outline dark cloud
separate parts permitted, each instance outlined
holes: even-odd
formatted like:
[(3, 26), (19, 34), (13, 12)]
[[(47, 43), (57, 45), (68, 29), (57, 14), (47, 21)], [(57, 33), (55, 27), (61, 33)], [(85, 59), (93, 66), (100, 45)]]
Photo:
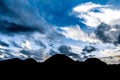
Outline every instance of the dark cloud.
[[(40, 10), (44, 8), (45, 7), (39, 8), (41, 7), (37, 5), (42, 3), (38, 0), (34, 1), (35, 0), (25, 0), (27, 1), (21, 0), (13, 0), (9, 1), (1, 0), (0, 3), (0, 32), (6, 32), (4, 33), (12, 32), (10, 33), (25, 32), (30, 32), (37, 31), (41, 33), (49, 32), (49, 29), (52, 27), (49, 27), (49, 25), (47, 21), (44, 16), (40, 15), (42, 12), (44, 15), (45, 11), (43, 12)], [(49, 16), (50, 15), (46, 16), (49, 17)]]
[[(31, 5), (29, 2), (29, 0), (23, 1), (25, 0), (16, 0), (18, 1), (14, 0), (9, 1), (1, 0), (0, 3), (0, 21), (5, 21), (13, 24), (14, 25), (13, 23), (17, 24), (14, 26), (18, 25), (31, 26), (32, 26), (36, 27), (37, 25), (37, 27), (41, 25), (42, 23), (43, 25), (43, 23), (40, 16), (36, 15), (38, 14), (37, 10), (33, 9), (32, 3)], [(20, 28), (22, 32), (23, 29), (22, 28), (24, 27)], [(13, 29), (17, 31), (17, 29), (15, 28)]]
[(87, 46), (82, 50), (85, 52), (90, 53), (97, 50), (96, 49), (96, 48), (92, 46)]
[(9, 44), (5, 42), (1, 41), (0, 40), (0, 45), (7, 47), (9, 47)]
[(120, 25), (117, 25), (111, 26), (104, 23), (101, 23), (97, 28), (95, 32), (95, 33), (97, 37), (98, 38), (102, 41), (104, 42), (111, 43), (119, 43), (120, 38), (119, 40), (120, 30)]
[(25, 32), (33, 32), (39, 30), (34, 27), (30, 27), (25, 25), (20, 25), (15, 23), (11, 23), (6, 21), (1, 21), (0, 24), (0, 32), (3, 32), (7, 34), (8, 33), (12, 33)]
[(80, 56), (76, 54), (71, 51), (71, 47), (64, 45), (61, 46), (57, 49), (59, 50), (61, 54), (65, 54), (65, 55), (74, 57), (75, 58), (79, 58), (80, 60)]
[(104, 42), (110, 42), (110, 40), (111, 40), (109, 36), (104, 33), (107, 32), (111, 29), (111, 26), (104, 23), (102, 23), (97, 27), (96, 32), (96, 36), (101, 40)]

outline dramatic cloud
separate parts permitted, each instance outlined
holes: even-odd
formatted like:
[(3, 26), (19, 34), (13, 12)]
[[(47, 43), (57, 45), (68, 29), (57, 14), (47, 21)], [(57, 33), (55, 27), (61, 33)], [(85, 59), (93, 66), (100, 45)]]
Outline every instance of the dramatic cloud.
[(79, 18), (85, 20), (81, 22), (85, 24), (88, 26), (92, 27), (96, 27), (102, 23), (104, 23), (110, 25), (114, 25), (118, 24), (119, 26), (120, 22), (120, 17), (119, 13), (120, 15), (120, 10), (119, 9), (115, 9), (115, 7), (110, 5), (102, 5), (89, 2), (88, 3), (84, 3), (74, 8), (73, 7), (73, 12), (77, 14), (75, 15)]
[[(51, 56), (49, 53), (50, 50), (56, 51), (57, 47), (53, 48), (54, 46), (58, 46), (61, 41), (64, 41), (64, 36), (60, 33), (50, 24), (45, 20), (45, 16), (43, 16), (40, 14), (45, 12), (40, 12), (41, 8), (36, 4), (40, 4), (39, 0), (16, 0), (18, 1), (14, 0), (9, 1), (1, 0), (0, 3), (0, 41), (0, 52), (2, 56), (0, 56), (0, 60), (3, 60), (12, 58), (16, 58), (18, 57), (22, 59), (29, 58), (33, 58), (37, 60), (38, 61), (40, 61), (46, 59), (46, 57)], [(43, 54), (44, 56), (42, 56)], [(44, 57), (44, 59), (42, 58)]]
[(89, 0), (35, 0), (0, 0), (0, 60), (4, 60), (14, 58), (26, 59), (27, 58), (32, 58), (40, 62), (44, 61), (45, 60), (49, 57), (56, 54), (64, 54), (74, 59), (74, 60), (83, 61), (88, 58), (95, 57), (100, 58), (112, 56), (118, 56), (120, 52), (120, 9), (110, 5), (111, 2), (107, 2), (110, 0), (91, 0), (93, 2), (88, 2)]
[[(95, 32), (96, 38), (100, 39), (101, 41), (111, 43), (115, 43), (115, 44), (119, 43), (120, 27), (119, 29), (120, 25), (120, 9), (115, 8), (115, 6), (110, 5), (106, 5), (96, 4), (91, 2), (87, 2), (87, 3), (80, 4), (80, 5), (74, 8), (73, 9), (73, 13), (75, 13), (75, 14), (78, 18), (82, 19), (81, 22), (85, 24), (87, 27), (91, 27), (92, 29), (92, 27), (96, 29)], [(89, 41), (91, 41), (90, 39)]]
[(40, 26), (46, 25), (45, 24), (46, 22), (44, 21), (42, 17), (39, 16), (38, 8), (34, 9), (33, 8), (29, 1), (29, 0), (24, 1), (22, 0), (16, 0), (18, 1), (14, 0), (8, 1), (1, 0), (0, 3), (1, 4), (0, 7), (1, 8), (0, 11), (0, 24), (1, 22), (0, 26), (5, 26), (3, 27), (7, 29), (5, 30), (12, 31), (14, 32), (15, 30), (16, 32), (23, 31), (28, 31), (33, 29), (34, 31), (36, 27), (36, 30), (42, 32), (40, 31), (44, 31), (45, 28)]
[(95, 33), (98, 38), (104, 42), (106, 42), (118, 44), (120, 40), (119, 41), (120, 31), (120, 25), (117, 25), (111, 26), (104, 23), (103, 23), (99, 25), (96, 30)]

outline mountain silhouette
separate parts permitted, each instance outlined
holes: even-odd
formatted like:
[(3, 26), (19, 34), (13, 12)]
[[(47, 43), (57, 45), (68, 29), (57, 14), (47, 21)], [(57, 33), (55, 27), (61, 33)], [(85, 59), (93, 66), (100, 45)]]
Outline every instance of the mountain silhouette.
[[(3, 61), (0, 62), (0, 65), (5, 64), (36, 64), (37, 62), (33, 59), (30, 58), (25, 60), (21, 60), (17, 58), (14, 58), (16, 59), (12, 59)], [(38, 64), (39, 64), (39, 63), (38, 62)]]
[(103, 62), (100, 60), (96, 58), (90, 58), (86, 60), (85, 63), (85, 64), (92, 65), (98, 65), (96, 66), (103, 65), (103, 66), (108, 65), (104, 62)]
[(55, 55), (44, 62), (44, 64), (76, 64), (76, 62), (70, 58), (65, 55), (55, 54), (57, 55)]
[(0, 62), (0, 64), (58, 64), (56, 65), (61, 64), (71, 64), (84, 65), (107, 65), (107, 64), (103, 62), (96, 58), (92, 58), (88, 59), (84, 62), (75, 61), (67, 56), (62, 54), (58, 54), (54, 55), (45, 61), (40, 63), (40, 62), (35, 61), (35, 60), (30, 58), (25, 60), (21, 60), (16, 58), (14, 59), (5, 60)]
[(40, 71), (45, 68), (45, 70), (51, 70), (52, 72), (53, 68), (57, 68), (56, 70), (62, 69), (61, 68), (66, 70), (68, 71), (72, 69), (74, 71), (81, 71), (79, 72), (84, 71), (82, 72), (87, 71), (105, 71), (110, 72), (110, 71), (114, 72), (119, 71), (120, 67), (120, 64), (116, 65), (108, 65), (100, 60), (96, 58), (90, 58), (88, 59), (84, 62), (75, 61), (65, 55), (57, 54), (53, 56), (49, 58), (49, 59), (42, 63), (38, 62), (33, 59), (30, 58), (25, 60), (16, 59), (18, 58), (2, 61), (0, 63), (0, 67), (4, 65), (5, 65), (5, 68), (8, 68), (8, 70), (11, 65), (15, 67), (17, 67), (15, 66), (21, 67), (25, 69), (32, 70), (30, 69), (35, 69)]

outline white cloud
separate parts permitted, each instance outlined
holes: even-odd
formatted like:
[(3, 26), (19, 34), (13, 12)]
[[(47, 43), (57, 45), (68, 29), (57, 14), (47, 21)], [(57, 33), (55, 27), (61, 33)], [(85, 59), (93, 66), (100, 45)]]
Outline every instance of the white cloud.
[(99, 7), (101, 7), (101, 5), (92, 3), (90, 2), (86, 3), (85, 3), (78, 6), (73, 9), (73, 11), (78, 12), (88, 12), (94, 8)]
[(112, 25), (120, 24), (120, 9), (116, 9), (112, 7), (114, 6), (108, 5), (102, 5), (89, 2), (87, 3), (85, 3), (78, 6), (73, 9), (73, 10), (74, 13), (78, 13), (77, 16), (78, 17), (81, 19), (85, 20), (83, 21), (82, 22), (88, 26), (92, 27), (96, 27), (103, 22), (107, 24)]
[(80, 40), (84, 42), (96, 42), (100, 41), (96, 39), (94, 35), (95, 34), (89, 34), (89, 35), (83, 31), (81, 30), (80, 26), (76, 25), (76, 26), (62, 27), (61, 29), (63, 30), (62, 34), (66, 36), (64, 37), (70, 38), (74, 40)]
[(22, 47), (25, 49), (31, 50), (31, 46), (29, 41), (25, 41), (22, 43)]

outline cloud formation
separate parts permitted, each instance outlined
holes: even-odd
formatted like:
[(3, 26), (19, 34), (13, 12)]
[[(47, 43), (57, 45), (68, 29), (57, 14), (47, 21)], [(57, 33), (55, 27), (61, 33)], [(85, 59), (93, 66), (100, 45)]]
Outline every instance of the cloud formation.
[(80, 5), (74, 8), (73, 9), (73, 13), (75, 13), (77, 17), (84, 20), (84, 21), (81, 22), (83, 23), (90, 27), (96, 27), (102, 23), (104, 23), (110, 25), (114, 25), (118, 24), (119, 26), (120, 22), (120, 17), (119, 13), (120, 15), (120, 10), (115, 8), (114, 6), (110, 5), (106, 5), (96, 4), (91, 2), (87, 2), (87, 3), (80, 4)]
[(64, 31), (62, 33), (66, 38), (70, 38), (74, 40), (79, 40), (85, 42), (92, 42), (90, 43), (94, 42), (92, 43), (97, 42), (98, 42), (100, 41), (96, 39), (94, 33), (89, 34), (84, 32), (80, 27), (79, 25), (75, 25), (77, 26), (72, 26), (60, 28)]
[(120, 25), (113, 25), (115, 26), (108, 25), (104, 23), (101, 23), (97, 28), (95, 32), (97, 38), (98, 38), (104, 42), (112, 43), (119, 44), (120, 40), (119, 38), (120, 34)]
[[(120, 43), (120, 32), (119, 23), (120, 17), (119, 15), (120, 11), (119, 9), (115, 9), (113, 6), (109, 5), (102, 5), (108, 1), (108, 0), (101, 1), (99, 0), (93, 0), (91, 1), (93, 2), (88, 2), (90, 0), (35, 0), (0, 0), (0, 60), (15, 58), (25, 59), (26, 58), (33, 58), (38, 61), (43, 61), (47, 59), (49, 57), (56, 54), (64, 54), (76, 60), (82, 61), (87, 58), (92, 57), (103, 57), (114, 56), (119, 55), (120, 46), (118, 45), (113, 45), (114, 42)], [(96, 4), (97, 2), (103, 4)], [(56, 30), (58, 29), (58, 26), (60, 30)], [(83, 3), (83, 2), (87, 2), (87, 3)]]

